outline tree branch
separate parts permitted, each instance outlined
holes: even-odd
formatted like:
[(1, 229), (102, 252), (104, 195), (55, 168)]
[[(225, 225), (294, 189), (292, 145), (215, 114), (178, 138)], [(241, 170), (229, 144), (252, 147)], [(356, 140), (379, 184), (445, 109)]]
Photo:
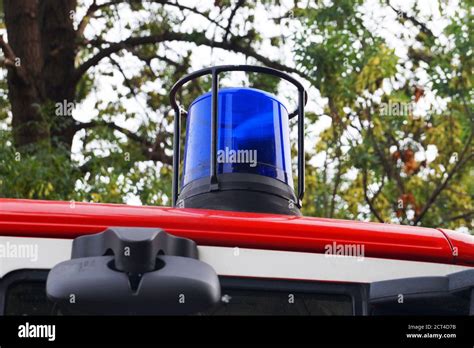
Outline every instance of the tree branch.
[(125, 72), (117, 61), (111, 57), (108, 57), (112, 64), (117, 67), (117, 68), (121, 74), (124, 80), (124, 83), (126, 86), (130, 91), (134, 98), (136, 102), (141, 108), (147, 118), (147, 119), (151, 119), (145, 107), (142, 106), (140, 102), (137, 94), (134, 87), (130, 81), (130, 79), (126, 76)]
[(229, 17), (227, 27), (225, 28), (225, 32), (224, 36), (223, 41), (226, 42), (230, 33), (231, 28), (233, 21), (234, 18), (239, 8), (245, 4), (245, 0), (238, 0), (234, 8), (233, 8)]
[(465, 146), (457, 162), (449, 172), (445, 180), (440, 182), (428, 199), (426, 203), (422, 209), (419, 215), (414, 219), (414, 225), (417, 225), (423, 218), (431, 206), (433, 205), (440, 194), (446, 187), (455, 174), (463, 167), (465, 163), (474, 158), (474, 153), (467, 154), (470, 148), (473, 138), (474, 133), (472, 131)]
[(0, 48), (4, 55), (3, 65), (8, 69), (9, 69), (15, 73), (23, 83), (28, 85), (30, 82), (28, 75), (25, 69), (20, 65), (16, 65), (17, 57), (12, 48), (8, 43), (4, 40), (2, 35), (0, 35)]
[(131, 139), (139, 143), (143, 144), (147, 146), (151, 146), (151, 143), (146, 140), (147, 139), (141, 137), (134, 132), (131, 131), (125, 128), (119, 126), (114, 123), (111, 123), (103, 121), (89, 121), (91, 122), (82, 123), (78, 123), (76, 126), (76, 131), (78, 131), (84, 129), (89, 129), (101, 126), (104, 126), (109, 128), (113, 130), (117, 130)]
[(196, 44), (198, 46), (203, 45), (232, 51), (237, 53), (241, 53), (254, 58), (265, 65), (273, 68), (291, 73), (295, 73), (308, 80), (313, 81), (310, 77), (295, 68), (289, 67), (278, 62), (272, 60), (258, 53), (252, 47), (242, 45), (242, 42), (245, 41), (245, 37), (235, 37), (229, 42), (214, 42), (206, 37), (204, 33), (200, 32), (185, 33), (175, 32), (166, 32), (161, 34), (141, 37), (131, 37), (119, 42), (110, 43), (107, 47), (102, 49), (96, 54), (90, 58), (77, 68), (74, 77), (77, 82), (86, 71), (90, 68), (98, 64), (102, 59), (107, 57), (124, 49), (129, 49), (139, 45), (154, 44), (167, 41), (182, 41)]
[[(113, 0), (101, 4), (97, 4), (95, 0), (94, 1), (87, 10), (85, 15), (81, 20), (76, 31), (78, 37), (82, 37), (85, 29), (89, 23), (90, 20), (98, 10), (123, 3), (128, 3), (133, 2), (140, 3), (142, 0)], [(195, 8), (184, 5), (182, 5), (177, 2), (173, 3), (165, 0), (144, 0), (144, 2), (156, 3), (161, 4), (164, 6), (168, 6), (175, 7), (182, 11), (188, 11), (206, 18), (209, 22), (224, 30), (227, 30), (224, 26), (217, 21), (208, 17), (205, 13), (199, 11)]]
[(214, 19), (209, 18), (209, 16), (199, 11), (195, 8), (179, 4), (178, 2), (174, 3), (169, 2), (165, 0), (145, 0), (151, 2), (158, 3), (169, 6), (175, 7), (183, 11), (185, 10), (201, 16), (205, 18), (211, 23), (224, 30), (225, 30), (225, 28), (221, 23)]
[[(82, 37), (85, 29), (91, 18), (94, 14), (99, 8), (99, 4), (98, 6), (96, 3), (96, 0), (94, 0), (87, 10), (85, 15), (84, 16), (80, 21), (77, 29), (76, 32), (77, 37)], [(108, 5), (110, 3), (106, 3), (101, 5), (100, 6)]]
[(457, 215), (453, 216), (448, 218), (447, 221), (453, 221), (461, 219), (466, 219), (466, 220), (471, 217), (474, 216), (474, 210), (473, 210)]
[(341, 180), (342, 172), (342, 158), (341, 160), (342, 155), (337, 158), (338, 162), (335, 176), (334, 180), (334, 184), (331, 196), (331, 201), (330, 206), (329, 217), (333, 219), (334, 213), (336, 200), (336, 196), (338, 191)]
[(431, 37), (435, 37), (432, 31), (423, 23), (419, 21), (419, 20), (412, 16), (410, 16), (405, 12), (402, 11), (395, 8), (391, 5), (390, 0), (386, 0), (386, 4), (394, 11), (396, 12), (398, 16), (403, 18), (403, 19), (411, 21), (414, 24), (425, 34)]
[(118, 131), (137, 143), (142, 147), (142, 154), (149, 160), (158, 161), (170, 165), (172, 164), (172, 156), (168, 156), (165, 152), (164, 149), (159, 146), (158, 141), (154, 143), (130, 130), (119, 126), (114, 123), (111, 123), (103, 121), (92, 121), (84, 123), (78, 123), (76, 126), (76, 131), (83, 129), (89, 129), (102, 126), (114, 130)]
[(370, 210), (374, 215), (377, 219), (378, 221), (383, 223), (385, 222), (378, 212), (375, 208), (373, 204), (376, 198), (382, 190), (383, 186), (383, 180), (381, 186), (376, 194), (375, 193), (373, 197), (371, 200), (368, 196), (368, 189), (367, 170), (365, 167), (362, 171), (363, 178), (363, 182), (364, 198), (368, 205)]
[[(405, 189), (403, 181), (399, 173), (391, 164), (389, 160), (387, 160), (383, 150), (379, 145), (374, 135), (371, 127), (372, 121), (372, 116), (370, 110), (364, 109), (365, 113), (366, 113), (369, 124), (367, 128), (367, 133), (374, 147), (374, 149), (384, 169), (386, 174), (389, 179), (393, 178), (396, 182), (399, 190), (402, 195), (405, 191)], [(396, 141), (395, 144), (398, 149), (398, 144)], [(394, 141), (393, 137), (391, 141)]]
[[(187, 69), (186, 65), (179, 62), (171, 59), (165, 55), (154, 54), (150, 55), (145, 55), (141, 53), (136, 49), (132, 47), (129, 51), (135, 56), (142, 61), (149, 67), (151, 72), (153, 72), (154, 76), (156, 76), (153, 71), (151, 64), (152, 59), (157, 59), (166, 63), (171, 66), (173, 66), (176, 68), (176, 72), (181, 72), (179, 71), (185, 72)], [(168, 51), (168, 49), (165, 50)]]

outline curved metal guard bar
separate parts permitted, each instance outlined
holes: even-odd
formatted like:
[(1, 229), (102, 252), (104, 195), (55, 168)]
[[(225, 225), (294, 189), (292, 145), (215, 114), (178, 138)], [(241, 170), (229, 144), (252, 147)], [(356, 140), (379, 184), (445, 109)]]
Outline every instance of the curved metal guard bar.
[(210, 178), (211, 190), (218, 190), (217, 169), (217, 141), (218, 105), (218, 74), (222, 72), (239, 71), (261, 73), (278, 77), (289, 82), (298, 88), (298, 106), (296, 110), (289, 115), (290, 119), (297, 116), (298, 130), (298, 192), (297, 197), (299, 201), (294, 203), (301, 207), (302, 201), (304, 194), (305, 177), (304, 146), (304, 108), (307, 102), (307, 93), (301, 83), (290, 75), (281, 71), (272, 68), (248, 65), (223, 65), (203, 69), (196, 71), (185, 76), (176, 82), (171, 89), (170, 94), (170, 101), (175, 113), (174, 126), (173, 149), (173, 162), (172, 205), (176, 206), (179, 193), (179, 180), (180, 146), (181, 116), (183, 111), (186, 112), (184, 108), (176, 102), (176, 94), (183, 85), (192, 80), (207, 75), (212, 75), (212, 82), (211, 149)]

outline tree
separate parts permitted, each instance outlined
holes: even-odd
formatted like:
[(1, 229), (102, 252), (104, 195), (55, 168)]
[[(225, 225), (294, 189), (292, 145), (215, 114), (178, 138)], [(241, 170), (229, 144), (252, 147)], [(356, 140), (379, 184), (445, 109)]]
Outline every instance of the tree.
[[(258, 53), (254, 47), (259, 41), (257, 34), (250, 29), (242, 35), (233, 34), (237, 26), (233, 21), (236, 11), (246, 3), (240, 0), (235, 4), (224, 2), (217, 4), (219, 22), (207, 13), (173, 2), (153, 0), (147, 1), (111, 1), (99, 3), (95, 1), (86, 6), (83, 18), (76, 20), (78, 6), (75, 0), (62, 1), (48, 0), (35, 1), (23, 0), (19, 1), (5, 0), (3, 5), (5, 25), (8, 33), (8, 42), (2, 37), (0, 43), (4, 56), (3, 66), (8, 69), (8, 99), (11, 106), (11, 134), (4, 134), (4, 151), (11, 156), (4, 166), (7, 171), (3, 185), (3, 196), (65, 199), (69, 198), (116, 201), (121, 203), (126, 193), (115, 184), (123, 178), (122, 173), (128, 172), (129, 185), (135, 185), (142, 180), (142, 174), (133, 165), (139, 161), (151, 160), (165, 165), (158, 174), (148, 166), (150, 176), (163, 176), (162, 180), (148, 180), (146, 186), (141, 184), (140, 194), (144, 202), (160, 202), (160, 197), (150, 198), (168, 190), (171, 156), (167, 151), (171, 146), (170, 135), (166, 128), (170, 120), (169, 110), (166, 92), (176, 80), (189, 69), (191, 51), (155, 54), (170, 42), (182, 42), (239, 52), (269, 66), (289, 71), (296, 71)], [(94, 80), (100, 75), (89, 72), (107, 60), (122, 76), (129, 95), (136, 97), (140, 86), (145, 80), (160, 81), (165, 92), (148, 92), (148, 105), (163, 116), (155, 122), (149, 117), (136, 132), (117, 125), (113, 120), (115, 115), (127, 112), (120, 104), (120, 98), (102, 107), (96, 104), (100, 116), (88, 122), (78, 122), (68, 113), (74, 105), (81, 102), (92, 92)], [(107, 163), (114, 163), (112, 167), (104, 165), (104, 158), (86, 150), (82, 154), (90, 160), (80, 166), (70, 162), (71, 147), (75, 135), (86, 130), (88, 143), (98, 139), (112, 140), (119, 147), (107, 156)], [(132, 27), (128, 23), (123, 24), (131, 34), (126, 38), (112, 43), (104, 39), (122, 10), (134, 13), (150, 9), (150, 17)], [(185, 17), (191, 13), (212, 25), (220, 32), (221, 40), (210, 38), (202, 31), (183, 32), (176, 30)], [(144, 63), (138, 76), (128, 78), (118, 59), (127, 52)], [(103, 19), (103, 28), (87, 39), (85, 32), (93, 18)], [(199, 84), (193, 84), (182, 97), (189, 100), (203, 91)], [(91, 192), (75, 192), (76, 182), (86, 180)], [(152, 67), (156, 60), (160, 63), (161, 71)], [(23, 173), (36, 172), (34, 178)], [(8, 111), (3, 109), (3, 118), (7, 118)], [(174, 54), (179, 56), (174, 60), (168, 56)], [(65, 175), (57, 179), (58, 171)], [(245, 4), (250, 10), (253, 5)], [(179, 9), (173, 13), (169, 9)], [(228, 19), (223, 18), (228, 11)]]
[[(1, 10), (7, 35), (0, 38), (0, 48), (3, 53), (0, 74), (7, 75), (0, 83), (0, 196), (25, 198), (125, 202), (134, 197), (144, 204), (168, 204), (170, 193), (172, 118), (167, 92), (178, 78), (190, 70), (203, 46), (210, 49), (202, 66), (212, 65), (210, 58), (270, 66), (296, 75), (310, 86), (310, 97), (324, 105), (320, 111), (309, 109), (308, 137), (318, 136), (315, 147), (307, 153), (308, 167), (305, 213), (311, 215), (472, 229), (474, 187), (472, 183), (472, 54), (471, 21), (468, 2), (461, 4), (454, 15), (448, 14), (444, 4), (439, 2), (440, 13), (451, 22), (441, 33), (432, 33), (433, 18), (424, 18), (416, 6), (402, 11), (386, 0), (380, 2), (381, 12), (392, 16), (391, 21), (409, 32), (398, 37), (408, 43), (408, 56), (401, 60), (382, 32), (369, 27), (363, 0), (344, 0), (329, 4), (294, 2), (293, 7), (286, 7), (277, 1), (263, 0), (256, 2), (222, 0), (191, 6), (182, 5), (179, 1), (131, 0), (76, 1), (72, 0), (4, 0)], [(418, 105), (429, 95), (448, 102), (447, 107), (419, 116), (411, 110), (395, 115), (392, 106)], [(179, 97), (186, 104), (209, 88), (209, 79), (190, 84)], [(248, 84), (275, 92), (283, 90), (274, 79), (249, 76)], [(281, 27), (280, 33), (270, 34), (259, 26), (263, 9), (268, 12), (267, 25)], [(72, 115), (70, 111), (93, 101), (90, 117)], [(285, 59), (268, 51), (268, 46), (275, 49), (292, 48), (293, 59)], [(309, 130), (320, 126), (322, 117), (331, 119), (330, 127), (318, 132)], [(428, 148), (438, 151), (434, 159), (421, 158)], [(417, 81), (416, 74), (424, 70), (428, 81)], [(439, 37), (448, 37), (455, 45), (442, 44)], [(314, 165), (314, 158), (323, 155), (324, 161)], [(109, 84), (108, 93), (103, 92), (104, 80)]]
[[(417, 18), (420, 11), (416, 1), (408, 14), (396, 8), (387, 0), (382, 3), (386, 13), (396, 15), (400, 34), (407, 28), (412, 28), (410, 32), (397, 35), (401, 39), (413, 39), (404, 62), (389, 46), (381, 33), (384, 29), (380, 22), (375, 30), (367, 25), (369, 21), (364, 15), (364, 2), (348, 0), (299, 12), (306, 29), (300, 38), (296, 56), (301, 68), (328, 101), (323, 113), (331, 118), (331, 126), (323, 131), (315, 150), (326, 154), (323, 166), (314, 170), (313, 194), (308, 197), (307, 204), (311, 206), (310, 199), (315, 199), (311, 212), (317, 215), (355, 219), (368, 219), (417, 225), (455, 227), (465, 226), (472, 229), (474, 191), (472, 184), (474, 155), (472, 151), (474, 123), (472, 112), (472, 21), (469, 2), (463, 2), (442, 33), (434, 34), (429, 25), (435, 26), (432, 17), (426, 20), (427, 24)], [(439, 110), (431, 109), (417, 114), (417, 107), (428, 92), (433, 98), (447, 102), (446, 107)], [(438, 154), (431, 160), (424, 156), (430, 147), (435, 148)], [(321, 44), (309, 46), (306, 38), (319, 36)], [(439, 2), (439, 8), (444, 18), (449, 18), (447, 5)], [(420, 81), (420, 73), (425, 73), (426, 81)]]

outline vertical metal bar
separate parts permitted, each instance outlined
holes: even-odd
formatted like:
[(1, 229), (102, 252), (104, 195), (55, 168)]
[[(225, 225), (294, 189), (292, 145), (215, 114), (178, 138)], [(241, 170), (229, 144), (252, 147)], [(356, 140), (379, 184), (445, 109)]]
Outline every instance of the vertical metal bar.
[(359, 292), (358, 290), (356, 295), (352, 297), (354, 310), (353, 316), (368, 316), (369, 314), (369, 310), (370, 288), (370, 284), (360, 284), (360, 290)]
[(181, 113), (179, 108), (176, 108), (175, 111), (174, 127), (173, 144), (173, 166), (172, 189), (172, 206), (175, 207), (177, 203), (178, 196), (179, 190), (179, 175), (180, 153), (180, 125)]
[(217, 139), (218, 117), (218, 97), (219, 87), (218, 72), (215, 68), (212, 71), (212, 93), (211, 116), (211, 146), (210, 153), (211, 157), (210, 168), (210, 190), (218, 189), (217, 172), (217, 147), (218, 143)]
[(298, 126), (298, 203), (301, 208), (302, 200), (304, 196), (305, 184), (305, 167), (304, 132), (304, 113), (305, 97), (305, 93), (304, 89), (300, 89), (298, 97), (298, 120), (297, 118)]

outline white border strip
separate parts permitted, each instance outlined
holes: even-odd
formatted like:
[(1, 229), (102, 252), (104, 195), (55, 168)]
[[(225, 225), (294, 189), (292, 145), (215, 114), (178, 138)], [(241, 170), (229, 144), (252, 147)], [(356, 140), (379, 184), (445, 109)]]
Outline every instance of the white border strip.
[[(392, 279), (425, 276), (441, 276), (472, 268), (465, 266), (435, 263), (374, 258), (337, 257), (323, 254), (224, 247), (198, 246), (199, 258), (213, 267), (219, 275), (246, 277), (290, 279), (364, 283)], [(6, 248), (13, 250), (21, 246), (29, 246), (37, 248), (37, 257), (12, 257), (11, 251), (8, 257), (0, 254), (0, 278), (13, 271), (21, 269), (50, 269), (60, 262), (70, 259), (72, 244), (72, 240), (62, 239), (15, 237), (0, 237), (0, 252), (5, 253)]]

